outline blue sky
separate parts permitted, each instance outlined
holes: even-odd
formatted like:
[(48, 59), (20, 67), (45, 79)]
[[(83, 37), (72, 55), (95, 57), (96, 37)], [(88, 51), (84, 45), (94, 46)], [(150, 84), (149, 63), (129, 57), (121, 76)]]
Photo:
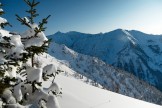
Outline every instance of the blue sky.
[[(131, 30), (133, 29), (142, 31), (146, 33), (158, 34), (162, 34), (162, 0), (35, 0), (41, 2), (37, 8), (38, 11), (40, 15), (36, 20), (36, 22), (40, 22), (41, 18), (48, 16), (50, 14), (53, 16), (49, 19), (49, 23), (46, 26), (48, 27), (45, 33), (48, 34), (46, 35), (52, 34), (58, 31), (65, 32), (72, 31), (76, 31), (88, 33), (92, 33), (107, 32), (119, 28)], [(23, 31), (28, 28), (26, 28), (19, 23), (16, 19), (15, 14), (19, 14), (22, 17), (27, 16), (27, 15), (24, 11), (28, 8), (23, 1), (24, 0), (1, 0), (1, 1), (4, 5), (3, 9), (4, 9), (6, 13), (3, 17), (4, 17), (13, 25), (15, 25), (11, 28), (6, 28), (12, 31)]]

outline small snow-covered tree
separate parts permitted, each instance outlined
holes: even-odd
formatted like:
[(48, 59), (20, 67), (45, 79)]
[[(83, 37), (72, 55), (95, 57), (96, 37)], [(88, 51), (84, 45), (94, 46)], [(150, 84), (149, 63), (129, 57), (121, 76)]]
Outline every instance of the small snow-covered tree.
[[(21, 23), (29, 28), (27, 31), (22, 34), (21, 33), (21, 38), (24, 45), (26, 51), (28, 52), (27, 57), (30, 58), (31, 58), (31, 66), (33, 67), (27, 67), (33, 69), (29, 71), (37, 71), (33, 73), (41, 74), (39, 77), (43, 77), (42, 76), (42, 70), (40, 69), (34, 70), (35, 68), (34, 57), (36, 55), (42, 54), (42, 53), (46, 52), (47, 48), (48, 48), (49, 40), (48, 40), (43, 32), (46, 28), (45, 29), (44, 25), (47, 24), (47, 20), (50, 16), (50, 15), (42, 20), (42, 21), (38, 23), (40, 24), (36, 24), (34, 21), (34, 19), (38, 16), (36, 8), (35, 7), (41, 2), (37, 2), (34, 0), (24, 0), (27, 5), (28, 5), (30, 9), (26, 11), (29, 15), (29, 16), (22, 18), (18, 15), (15, 16), (17, 16), (17, 20), (21, 22)], [(33, 87), (33, 93), (35, 90), (35, 84), (41, 86), (41, 81), (39, 80), (34, 79), (33, 77), (32, 81), (30, 76), (33, 76), (33, 74), (31, 74), (32, 72), (27, 71), (27, 78), (28, 82), (31, 82)], [(36, 66), (37, 68), (40, 66)]]
[[(20, 71), (21, 75), (26, 75), (26, 81), (23, 83), (26, 83), (22, 86), (20, 86), (24, 88), (21, 91), (24, 98), (23, 103), (31, 103), (35, 102), (36, 103), (32, 104), (40, 107), (44, 106), (40, 103), (43, 101), (45, 101), (46, 105), (50, 108), (49, 105), (53, 105), (52, 108), (59, 108), (59, 107), (54, 100), (57, 100), (55, 96), (61, 93), (59, 89), (59, 87), (53, 80), (51, 86), (48, 88), (43, 88), (42, 85), (43, 82), (46, 81), (51, 77), (55, 78), (56, 75), (60, 72), (60, 68), (55, 67), (53, 64), (45, 66), (46, 67), (42, 68), (41, 63), (35, 63), (34, 60), (35, 57), (40, 55), (41, 54), (45, 53), (48, 47), (50, 40), (49, 41), (43, 32), (47, 28), (43, 26), (48, 23), (47, 22), (47, 21), (50, 16), (50, 15), (43, 19), (42, 20), (39, 24), (35, 23), (35, 18), (38, 16), (36, 8), (35, 7), (40, 3), (33, 0), (24, 0), (27, 5), (28, 5), (30, 9), (26, 11), (29, 15), (29, 16), (22, 18), (18, 15), (16, 15), (18, 20), (19, 21), (24, 25), (28, 27), (28, 30), (21, 34), (21, 39), (24, 46), (25, 51), (27, 51), (26, 57), (30, 62), (30, 63), (25, 61), (24, 63), (26, 68), (25, 71)], [(49, 99), (53, 99), (53, 101), (47, 102)], [(53, 107), (53, 106), (57, 106), (58, 107)]]
[(22, 40), (24, 44), (25, 50), (26, 50), (30, 53), (28, 53), (31, 58), (31, 64), (33, 68), (35, 64), (34, 63), (34, 56), (39, 54), (42, 53), (46, 52), (48, 45), (48, 44), (50, 40), (48, 40), (43, 32), (44, 30), (45, 32), (46, 27), (43, 26), (48, 23), (47, 22), (47, 21), (50, 16), (50, 15), (43, 19), (42, 20), (42, 21), (38, 23), (40, 24), (36, 24), (34, 21), (34, 19), (40, 14), (37, 14), (37, 11), (35, 7), (41, 2), (35, 2), (35, 0), (32, 1), (32, 2), (29, 0), (24, 0), (26, 4), (30, 7), (30, 9), (26, 11), (29, 15), (29, 16), (22, 18), (18, 15), (16, 15), (18, 20), (24, 25), (28, 27), (29, 29), (20, 36), (22, 36)]

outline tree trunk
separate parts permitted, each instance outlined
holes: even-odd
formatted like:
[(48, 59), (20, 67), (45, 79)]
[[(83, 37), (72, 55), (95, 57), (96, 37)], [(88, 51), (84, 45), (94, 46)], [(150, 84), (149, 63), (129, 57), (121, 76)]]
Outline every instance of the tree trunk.
[(31, 61), (32, 67), (34, 67), (34, 54), (32, 54)]

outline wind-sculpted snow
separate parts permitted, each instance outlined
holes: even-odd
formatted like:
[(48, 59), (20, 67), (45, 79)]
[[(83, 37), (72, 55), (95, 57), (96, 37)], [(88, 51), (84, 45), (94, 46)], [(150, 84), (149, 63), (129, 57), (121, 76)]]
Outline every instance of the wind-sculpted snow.
[(55, 42), (59, 44), (63, 44), (72, 49), (80, 53), (87, 55), (96, 57), (102, 60), (107, 63), (112, 65), (116, 67), (129, 72), (133, 74), (139, 78), (140, 79), (145, 81), (149, 84), (154, 86), (160, 90), (162, 91), (162, 56), (162, 35), (155, 35), (147, 34), (137, 31), (132, 30), (132, 31), (131, 31), (119, 29), (106, 33), (94, 34), (95, 35), (90, 34), (86, 34), (77, 32), (72, 32), (64, 33), (58, 32), (55, 34), (48, 37), (48, 38), (52, 38)]
[(127, 72), (117, 69), (94, 57), (93, 57), (86, 55), (80, 54), (70, 49), (64, 45), (60, 45), (54, 42), (53, 42), (48, 50), (49, 54), (58, 59), (61, 60), (62, 63), (75, 71), (85, 76), (90, 79), (94, 81), (93, 85), (97, 86), (99, 84), (98, 83), (104, 87), (104, 88), (112, 91), (118, 93), (132, 97), (154, 103), (161, 104), (162, 104), (162, 93), (156, 89), (157, 88), (151, 86), (143, 81), (140, 80), (132, 74), (130, 74)]

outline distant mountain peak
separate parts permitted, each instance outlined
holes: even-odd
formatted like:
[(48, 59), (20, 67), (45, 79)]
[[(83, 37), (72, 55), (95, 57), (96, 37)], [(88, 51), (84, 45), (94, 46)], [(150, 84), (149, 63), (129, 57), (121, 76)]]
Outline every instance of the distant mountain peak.
[(106, 34), (111, 33), (122, 33), (124, 29), (119, 29), (121, 28), (117, 29), (104, 33)]
[(60, 31), (58, 31), (54, 34), (62, 34), (62, 32)]

